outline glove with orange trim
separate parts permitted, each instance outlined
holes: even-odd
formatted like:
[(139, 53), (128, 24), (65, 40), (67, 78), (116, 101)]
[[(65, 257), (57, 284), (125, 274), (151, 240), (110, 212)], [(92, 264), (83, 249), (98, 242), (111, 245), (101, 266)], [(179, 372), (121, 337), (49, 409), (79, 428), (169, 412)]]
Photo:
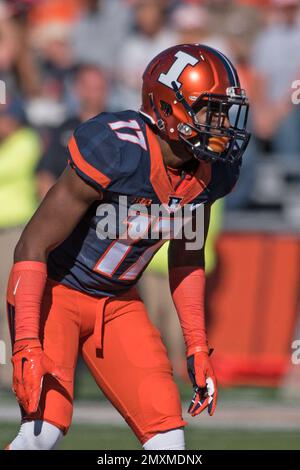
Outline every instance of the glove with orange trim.
[(210, 349), (209, 353), (204, 351), (197, 352), (187, 357), (187, 365), (188, 373), (194, 389), (194, 393), (188, 411), (193, 417), (201, 413), (206, 407), (210, 416), (214, 414), (217, 402), (217, 383), (214, 371), (209, 357), (212, 352)]
[(44, 352), (38, 339), (23, 339), (15, 342), (13, 350), (13, 356), (11, 360), (13, 365), (13, 390), (19, 403), (23, 408), (27, 414), (32, 414), (36, 412), (39, 404), (44, 376), (48, 373), (60, 380), (69, 382), (70, 380), (67, 376), (65, 371), (63, 371), (61, 367), (57, 367), (54, 363)]

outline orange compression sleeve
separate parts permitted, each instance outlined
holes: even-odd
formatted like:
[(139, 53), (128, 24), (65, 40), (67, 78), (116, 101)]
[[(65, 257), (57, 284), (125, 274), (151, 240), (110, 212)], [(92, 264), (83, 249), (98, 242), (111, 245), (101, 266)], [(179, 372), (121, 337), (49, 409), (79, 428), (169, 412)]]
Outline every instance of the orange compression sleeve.
[(209, 352), (207, 342), (205, 323), (205, 309), (204, 305), (205, 287), (205, 273), (204, 268), (188, 266), (171, 268), (169, 272), (169, 277), (170, 287), (174, 303), (176, 308), (183, 333), (186, 347), (186, 353), (188, 357), (196, 352)]
[(39, 338), (40, 311), (42, 299), (47, 277), (47, 268), (46, 263), (34, 261), (22, 261), (14, 264), (12, 268), (10, 280), (13, 293), (15, 308), (15, 340), (31, 338)]

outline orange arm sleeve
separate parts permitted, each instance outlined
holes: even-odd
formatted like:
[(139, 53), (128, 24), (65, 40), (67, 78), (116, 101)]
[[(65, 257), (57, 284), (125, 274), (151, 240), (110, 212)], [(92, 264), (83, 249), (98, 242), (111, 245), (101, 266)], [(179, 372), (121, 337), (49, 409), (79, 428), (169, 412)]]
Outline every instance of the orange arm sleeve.
[(205, 284), (205, 272), (203, 268), (189, 266), (181, 267), (172, 267), (169, 272), (169, 277), (170, 287), (174, 303), (176, 308), (183, 333), (186, 347), (186, 353), (188, 357), (196, 352), (209, 352), (207, 342), (205, 323), (205, 310), (204, 306)]
[(10, 289), (13, 289), (12, 294), (14, 298), (15, 312), (15, 340), (34, 338), (39, 338), (40, 313), (40, 309), (47, 276), (47, 268), (46, 263), (34, 261), (22, 261), (14, 264), (10, 277)]

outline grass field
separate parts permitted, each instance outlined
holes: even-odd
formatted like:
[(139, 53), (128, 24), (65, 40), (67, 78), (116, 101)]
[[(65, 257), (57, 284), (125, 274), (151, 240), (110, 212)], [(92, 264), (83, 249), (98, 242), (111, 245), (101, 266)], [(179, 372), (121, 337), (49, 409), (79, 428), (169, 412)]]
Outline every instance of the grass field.
[[(272, 407), (271, 416), (278, 416), (282, 402), (277, 389), (249, 388), (236, 388), (220, 390), (219, 415), (227, 411), (224, 422), (221, 419), (220, 426), (208, 426), (205, 422), (199, 427), (186, 426), (186, 441), (187, 449), (194, 450), (214, 450), (218, 449), (239, 450), (255, 449), (259, 450), (300, 449), (300, 430), (284, 429), (284, 423), (280, 423), (279, 429), (273, 428), (269, 422), (270, 428), (263, 429), (259, 428), (258, 423), (254, 419), (254, 427), (250, 428), (248, 420), (253, 414), (260, 418), (266, 407)], [(77, 422), (73, 424), (68, 434), (62, 442), (60, 448), (64, 450), (80, 449), (85, 450), (122, 450), (141, 449), (140, 445), (130, 429), (124, 426), (119, 426), (108, 419), (104, 425), (90, 424), (88, 420), (81, 424)], [(76, 396), (79, 403), (85, 402), (90, 404), (93, 410), (100, 403), (107, 402), (102, 393), (95, 384), (91, 376), (83, 369), (77, 379)], [(14, 438), (18, 429), (19, 425), (13, 423), (15, 418), (0, 422), (0, 449)], [(191, 397), (191, 384), (179, 381), (178, 384), (182, 401), (187, 404)], [(232, 402), (242, 412), (246, 412), (235, 424), (244, 423), (244, 428), (238, 429), (232, 422), (233, 416), (228, 413), (229, 408), (232, 409)], [(0, 403), (4, 409), (11, 405), (16, 406), (11, 392), (0, 391)], [(295, 422), (298, 418), (292, 410), (292, 416)], [(289, 404), (295, 406), (291, 409), (296, 410), (294, 400)], [(231, 420), (231, 426), (228, 422), (227, 419)], [(249, 400), (251, 404), (249, 412)]]
[[(186, 431), (186, 442), (188, 450), (199, 450), (234, 449), (232, 450), (263, 449), (277, 450), (284, 449), (300, 449), (300, 432), (286, 431), (253, 431), (227, 430), (208, 430), (204, 431), (196, 429), (191, 429)], [(74, 425), (67, 436), (61, 444), (60, 449), (65, 450), (121, 450), (142, 449), (137, 440), (130, 430), (118, 427)], [(17, 429), (17, 425), (7, 424), (0, 424), (0, 448), (3, 448), (15, 435)]]

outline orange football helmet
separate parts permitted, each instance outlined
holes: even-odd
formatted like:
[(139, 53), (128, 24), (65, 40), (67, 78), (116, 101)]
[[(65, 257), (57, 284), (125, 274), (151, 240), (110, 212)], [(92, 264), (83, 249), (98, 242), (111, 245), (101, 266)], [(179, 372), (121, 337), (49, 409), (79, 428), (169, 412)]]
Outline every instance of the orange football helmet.
[[(245, 90), (241, 89), (239, 79), (236, 71), (229, 59), (220, 52), (210, 47), (199, 44), (184, 44), (171, 47), (157, 55), (148, 65), (143, 75), (142, 102), (140, 112), (162, 137), (168, 140), (181, 140), (192, 152), (197, 159), (232, 162), (241, 158), (249, 142), (250, 134), (246, 129), (249, 105)], [(200, 123), (197, 114), (204, 107), (206, 111), (205, 122)], [(224, 115), (229, 121), (229, 126), (224, 126)]]

